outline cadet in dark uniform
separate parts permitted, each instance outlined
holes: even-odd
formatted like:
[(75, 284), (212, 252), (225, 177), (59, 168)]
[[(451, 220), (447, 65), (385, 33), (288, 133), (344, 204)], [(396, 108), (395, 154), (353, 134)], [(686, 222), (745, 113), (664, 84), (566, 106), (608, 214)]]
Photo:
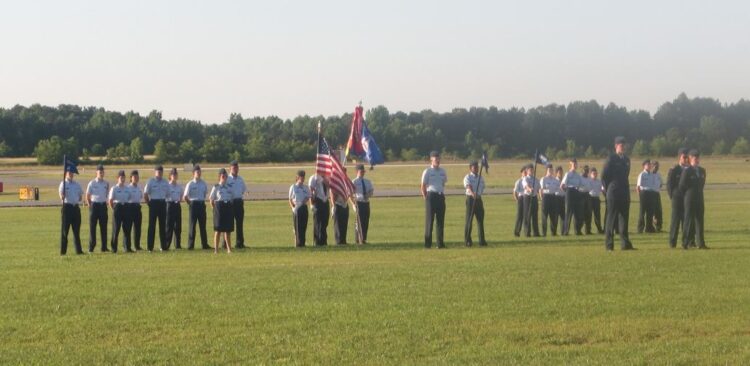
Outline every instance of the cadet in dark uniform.
[(292, 209), (293, 226), (295, 238), (295, 247), (304, 247), (306, 239), (306, 232), (308, 221), (308, 204), (312, 195), (308, 187), (304, 185), (305, 173), (303, 170), (298, 170), (296, 177), (296, 183), (290, 186), (289, 195), (289, 203)]
[(685, 212), (683, 228), (683, 249), (687, 249), (692, 242), (691, 233), (695, 235), (694, 239), (699, 249), (708, 249), (705, 243), (704, 230), (704, 215), (705, 211), (704, 200), (704, 190), (706, 179), (706, 172), (704, 168), (700, 166), (700, 155), (698, 150), (692, 149), (689, 153), (689, 158), (690, 166), (682, 170), (678, 189), (684, 194), (684, 208)]
[(551, 235), (556, 237), (557, 231), (558, 220), (557, 205), (558, 207), (556, 194), (560, 189), (560, 182), (554, 175), (554, 168), (551, 164), (546, 167), (546, 175), (540, 180), (542, 201), (542, 237), (547, 235), (548, 220), (551, 225)]
[[(331, 189), (329, 189), (333, 203), (332, 212), (335, 242), (338, 245), (347, 245), (347, 237), (349, 214), (348, 197), (336, 193)], [(346, 174), (346, 168), (344, 168), (344, 174)]]
[(356, 242), (359, 244), (366, 244), (369, 226), (370, 214), (370, 204), (369, 199), (374, 195), (374, 187), (370, 180), (364, 178), (365, 174), (365, 168), (363, 164), (358, 164), (356, 168), (357, 170), (357, 177), (352, 182), (355, 189), (355, 199), (357, 207), (358, 222), (355, 227), (356, 237)]
[(330, 209), (329, 196), (328, 198), (329, 185), (328, 178), (316, 173), (309, 179), (309, 185), (312, 195), (312, 207), (314, 226), (314, 244), (317, 246), (323, 246), (327, 245), (327, 229), (329, 222)]
[(108, 197), (108, 202), (113, 211), (113, 233), (110, 244), (112, 248), (112, 251), (116, 253), (118, 249), (118, 240), (119, 234), (122, 228), (124, 239), (123, 247), (126, 253), (131, 252), (131, 242), (130, 231), (126, 229), (125, 223), (128, 209), (129, 193), (125, 181), (126, 174), (124, 170), (120, 170), (118, 173), (117, 184), (111, 187)]
[(514, 183), (513, 193), (513, 197), (516, 203), (516, 219), (514, 229), (514, 235), (519, 238), (522, 228), (522, 226), (525, 215), (524, 216), (523, 194), (524, 194), (523, 185), (523, 181), (526, 176), (526, 164), (520, 170), (521, 177)]
[(107, 227), (108, 219), (107, 198), (109, 190), (109, 183), (104, 180), (104, 169), (103, 165), (99, 164), (96, 169), (96, 178), (89, 182), (86, 191), (86, 202), (89, 207), (89, 227), (90, 231), (89, 244), (89, 252), (93, 252), (96, 245), (96, 229), (97, 223), (99, 224), (101, 239), (101, 252), (108, 252), (107, 245)]
[(465, 189), (466, 203), (466, 207), (464, 240), (466, 246), (472, 246), (472, 229), (473, 217), (476, 216), (479, 244), (481, 246), (486, 246), (484, 227), (484, 219), (485, 213), (483, 205), (482, 196), (485, 189), (485, 183), (484, 178), (478, 175), (478, 161), (471, 161), (469, 165), (470, 172), (464, 177), (463, 184)]
[(196, 222), (200, 228), (200, 234), (202, 249), (206, 250), (211, 249), (207, 242), (206, 217), (206, 209), (205, 200), (208, 192), (206, 184), (201, 178), (201, 170), (200, 166), (196, 164), (193, 168), (193, 179), (186, 184), (183, 196), (184, 200), (189, 204), (189, 225), (188, 250), (194, 250), (196, 227)]
[(688, 148), (680, 148), (678, 151), (678, 164), (669, 170), (667, 177), (667, 193), (671, 200), (671, 216), (669, 240), (669, 246), (672, 248), (676, 247), (678, 237), (684, 217), (684, 198), (683, 194), (678, 188), (681, 175), (683, 170), (689, 166), (688, 157)]
[(59, 186), (58, 192), (60, 197), (63, 202), (62, 213), (62, 226), (60, 251), (61, 255), (65, 255), (67, 251), (68, 235), (69, 230), (72, 226), (76, 254), (83, 254), (80, 237), (80, 233), (81, 217), (79, 204), (83, 197), (83, 191), (78, 183), (73, 180), (75, 174), (73, 168), (67, 166), (65, 174), (65, 180)]
[(181, 225), (182, 221), (181, 208), (181, 204), (183, 192), (183, 187), (177, 182), (178, 178), (178, 172), (176, 168), (172, 168), (169, 176), (169, 180), (167, 196), (166, 225), (166, 248), (170, 247), (174, 237), (175, 249), (181, 249)]
[(236, 249), (243, 249), (246, 247), (244, 243), (244, 196), (247, 190), (246, 185), (242, 177), (238, 175), (238, 162), (235, 160), (230, 163), (230, 169), (227, 181), (228, 186), (231, 188), (233, 197), (232, 207), (236, 230)]
[(534, 175), (533, 170), (533, 166), (529, 165), (526, 170), (526, 176), (522, 182), (522, 186), (524, 190), (523, 196), (524, 218), (525, 236), (529, 237), (533, 234), (534, 237), (539, 237), (538, 218), (538, 195), (540, 188), (540, 182)]
[(166, 230), (165, 226), (166, 218), (166, 199), (168, 192), (168, 182), (163, 177), (163, 167), (159, 165), (154, 168), (154, 177), (148, 181), (144, 189), (144, 197), (149, 209), (148, 231), (147, 242), (147, 247), (148, 251), (152, 251), (154, 247), (157, 219), (158, 221), (159, 229), (158, 233), (160, 242), (160, 248), (162, 252), (168, 250), (166, 238)]
[(564, 176), (561, 182), (561, 188), (565, 193), (565, 206), (566, 212), (561, 235), (566, 236), (569, 234), (573, 219), (575, 219), (575, 235), (582, 235), (583, 219), (583, 200), (588, 198), (587, 194), (582, 193), (582, 186), (585, 184), (583, 178), (577, 172), (577, 158), (570, 158), (569, 163), (570, 169)]
[(142, 250), (140, 243), (142, 220), (141, 202), (143, 198), (143, 190), (138, 186), (139, 178), (139, 174), (138, 170), (132, 170), (130, 176), (131, 183), (127, 185), (129, 201), (128, 206), (128, 218), (125, 222), (125, 230), (130, 231), (132, 227), (133, 233), (131, 236), (136, 251)]
[(605, 249), (612, 251), (614, 246), (614, 228), (616, 219), (619, 226), (619, 232), (622, 250), (632, 250), (634, 249), (628, 235), (628, 223), (629, 217), (630, 195), (628, 178), (630, 171), (630, 160), (625, 154), (625, 137), (618, 136), (615, 140), (615, 153), (609, 156), (604, 165), (602, 176), (602, 183), (605, 189), (607, 202), (607, 215), (605, 225)]
[(213, 209), (213, 226), (215, 231), (214, 236), (214, 253), (218, 253), (218, 246), (220, 241), (220, 237), (223, 237), (226, 247), (228, 253), (231, 253), (231, 234), (234, 230), (234, 217), (232, 207), (232, 203), (233, 197), (232, 192), (232, 188), (227, 185), (227, 173), (225, 169), (221, 168), (218, 174), (219, 178), (219, 182), (213, 186), (209, 196), (211, 205)]
[(425, 248), (430, 248), (432, 244), (433, 223), (437, 220), (436, 234), (438, 248), (445, 248), (444, 241), (444, 223), (446, 206), (444, 192), (447, 181), (447, 174), (445, 170), (440, 167), (440, 154), (436, 151), (430, 152), (431, 166), (424, 170), (421, 179), (421, 193), (425, 202)]

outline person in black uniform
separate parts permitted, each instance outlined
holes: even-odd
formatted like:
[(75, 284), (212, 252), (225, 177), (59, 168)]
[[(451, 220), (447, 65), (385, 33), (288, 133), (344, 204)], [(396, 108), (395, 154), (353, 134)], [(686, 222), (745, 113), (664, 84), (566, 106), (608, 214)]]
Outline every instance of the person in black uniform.
[(201, 167), (196, 164), (193, 168), (193, 179), (186, 184), (183, 194), (183, 200), (189, 204), (188, 250), (193, 250), (196, 238), (196, 223), (199, 228), (202, 250), (208, 250), (212, 248), (207, 244), (206, 215), (206, 208), (205, 201), (208, 190), (206, 183), (201, 178)]
[(614, 244), (614, 228), (616, 219), (619, 226), (619, 232), (622, 250), (633, 250), (635, 249), (630, 241), (628, 233), (628, 227), (630, 198), (629, 183), (628, 179), (630, 171), (630, 160), (625, 154), (625, 145), (626, 141), (624, 137), (618, 136), (614, 140), (615, 149), (615, 153), (610, 155), (605, 162), (602, 174), (602, 183), (606, 193), (607, 204), (606, 208), (607, 212), (607, 216), (605, 224), (605, 249), (609, 251), (613, 250)]
[(93, 252), (96, 245), (96, 228), (98, 223), (102, 240), (101, 247), (101, 252), (108, 252), (107, 245), (107, 224), (108, 220), (107, 199), (109, 188), (109, 183), (104, 180), (104, 167), (100, 163), (96, 168), (96, 177), (89, 182), (86, 191), (85, 198), (86, 202), (89, 207), (89, 227), (90, 231), (89, 244), (89, 253)]
[(447, 173), (440, 165), (440, 154), (436, 151), (430, 152), (431, 165), (423, 171), (420, 188), (423, 199), (425, 203), (425, 248), (430, 248), (432, 245), (433, 223), (437, 222), (434, 226), (437, 239), (437, 249), (445, 248), (444, 239), (444, 222), (446, 209), (445, 200), (445, 185), (447, 182)]
[(71, 226), (73, 232), (76, 254), (83, 254), (80, 237), (80, 233), (81, 217), (79, 204), (83, 197), (83, 192), (80, 185), (72, 179), (77, 171), (75, 167), (66, 165), (65, 174), (65, 180), (59, 186), (59, 196), (63, 202), (62, 213), (62, 226), (60, 251), (61, 255), (65, 255), (67, 251), (68, 237), (68, 233)]
[(124, 252), (128, 253), (131, 252), (131, 242), (130, 231), (125, 229), (125, 222), (127, 214), (127, 206), (129, 199), (129, 191), (125, 183), (125, 179), (126, 175), (124, 170), (120, 170), (118, 173), (117, 183), (111, 187), (108, 196), (108, 204), (113, 210), (113, 225), (111, 241), (110, 245), (111, 245), (113, 252), (117, 252), (119, 234), (122, 228), (124, 236)]
[(166, 201), (169, 189), (167, 181), (163, 178), (163, 166), (159, 165), (154, 168), (154, 177), (148, 181), (144, 189), (144, 198), (148, 206), (148, 219), (147, 242), (147, 248), (149, 252), (153, 251), (156, 232), (156, 225), (158, 221), (158, 233), (160, 244), (160, 250), (164, 251), (168, 250), (166, 238), (166, 229), (165, 227), (167, 206)]
[(683, 170), (681, 174), (678, 189), (683, 193), (684, 199), (684, 206), (683, 241), (682, 245), (684, 250), (688, 248), (692, 241), (691, 232), (695, 235), (694, 239), (699, 249), (708, 249), (705, 243), (704, 232), (704, 215), (705, 209), (703, 192), (706, 180), (706, 172), (704, 168), (700, 166), (700, 155), (697, 149), (692, 149), (689, 153), (690, 166)]
[(688, 149), (683, 147), (678, 150), (678, 164), (668, 171), (667, 180), (667, 193), (671, 201), (671, 208), (672, 206), (669, 239), (669, 246), (674, 249), (677, 244), (679, 234), (684, 217), (684, 197), (682, 193), (678, 188), (681, 175), (683, 170), (689, 166), (688, 157)]

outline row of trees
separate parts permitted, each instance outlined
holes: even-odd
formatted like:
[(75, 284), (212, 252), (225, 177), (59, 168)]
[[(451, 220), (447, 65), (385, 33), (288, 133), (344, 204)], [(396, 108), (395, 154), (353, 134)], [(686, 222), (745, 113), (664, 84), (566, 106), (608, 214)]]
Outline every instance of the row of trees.
[[(744, 100), (728, 104), (709, 98), (689, 98), (682, 93), (675, 100), (663, 104), (654, 115), (642, 110), (631, 110), (613, 103), (604, 106), (593, 100), (573, 102), (566, 105), (552, 104), (529, 109), (513, 108), (508, 109), (488, 108), (455, 109), (446, 113), (437, 113), (430, 110), (408, 113), (400, 112), (392, 113), (382, 105), (367, 111), (366, 120), (388, 161), (423, 159), (432, 149), (441, 149), (445, 154), (459, 158), (474, 157), (486, 150), (492, 158), (530, 156), (538, 149), (548, 152), (548, 156), (601, 156), (607, 152), (615, 135), (622, 135), (634, 142), (634, 155), (673, 155), (680, 146), (699, 147), (705, 154), (750, 154), (750, 101)], [(226, 123), (206, 124), (186, 119), (164, 120), (157, 110), (145, 116), (133, 112), (121, 113), (98, 108), (63, 105), (56, 107), (33, 105), (0, 110), (0, 156), (36, 156), (42, 164), (57, 164), (62, 153), (83, 157), (104, 157), (111, 161), (140, 162), (145, 154), (154, 154), (157, 161), (178, 163), (204, 161), (221, 163), (233, 158), (245, 162), (277, 162), (308, 161), (314, 158), (317, 123), (323, 121), (325, 136), (333, 146), (342, 146), (347, 140), (352, 116), (349, 112), (338, 116), (300, 116), (286, 121), (274, 116), (247, 118), (232, 113)]]

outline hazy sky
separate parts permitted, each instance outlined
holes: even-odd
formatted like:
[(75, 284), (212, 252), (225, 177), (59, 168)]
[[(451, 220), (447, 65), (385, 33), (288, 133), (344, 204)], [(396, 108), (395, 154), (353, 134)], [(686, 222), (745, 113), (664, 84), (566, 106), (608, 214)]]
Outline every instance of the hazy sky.
[(244, 117), (274, 115), (286, 118), (302, 114), (329, 115), (350, 112), (361, 98), (366, 109), (381, 104), (393, 111), (446, 110), (473, 106), (524, 107), (593, 99), (651, 111), (684, 91), (690, 96), (711, 96), (727, 102), (750, 98), (750, 1), (436, 1), (323, 1), (101, 1), (0, 1), (0, 107), (38, 103), (49, 105), (66, 103), (145, 113), (154, 109), (162, 111), (165, 118), (185, 117), (213, 123), (226, 121), (231, 112), (240, 112)]

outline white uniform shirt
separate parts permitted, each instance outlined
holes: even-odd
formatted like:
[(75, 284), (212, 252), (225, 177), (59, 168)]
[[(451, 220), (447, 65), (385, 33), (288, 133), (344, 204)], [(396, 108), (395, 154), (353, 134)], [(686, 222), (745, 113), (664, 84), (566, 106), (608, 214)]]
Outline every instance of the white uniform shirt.
[(370, 180), (364, 178), (356, 177), (352, 182), (355, 189), (355, 200), (358, 202), (368, 202), (370, 197), (372, 197), (374, 193), (374, 188)]
[(659, 176), (657, 179), (657, 174), (653, 174), (649, 172), (644, 170), (639, 175), (637, 181), (637, 185), (641, 190), (646, 191), (658, 191), (661, 185), (661, 179)]
[(583, 177), (575, 171), (568, 171), (564, 176), (560, 186), (564, 185), (568, 188), (571, 188), (576, 190), (580, 190), (582, 185), (584, 184)]
[(167, 200), (170, 202), (180, 202), (182, 198), (183, 192), (183, 188), (180, 184), (176, 183), (169, 183), (168, 185), (168, 189)]
[(514, 187), (514, 192), (516, 195), (517, 196), (522, 195), (524, 192), (523, 185), (522, 183), (524, 178), (520, 178), (515, 182)]
[(560, 190), (561, 192), (560, 185), (560, 181), (556, 177), (552, 176), (546, 176), (541, 179), (540, 183), (543, 194), (552, 194), (556, 195)]
[(205, 201), (207, 192), (208, 192), (205, 182), (201, 179), (199, 180), (193, 179), (187, 183), (184, 190), (183, 195), (187, 197), (189, 202), (196, 201)]
[(237, 175), (236, 177), (229, 174), (227, 178), (227, 184), (230, 188), (232, 192), (234, 199), (243, 199), (244, 195), (247, 190), (244, 180), (241, 176)]
[(209, 197), (210, 200), (215, 201), (229, 202), (233, 199), (232, 188), (227, 185), (229, 184), (220, 185), (222, 184), (215, 184), (212, 188)]
[(132, 183), (126, 186), (127, 188), (129, 197), (128, 202), (131, 203), (136, 203), (140, 204), (143, 198), (143, 193), (142, 188), (136, 185), (135, 187)]
[(144, 188), (144, 193), (149, 194), (149, 200), (165, 200), (167, 196), (168, 192), (168, 187), (169, 183), (165, 178), (158, 179), (155, 177), (149, 179)]
[[(463, 180), (463, 185), (466, 189), (465, 194), (467, 196), (471, 196), (471, 192), (469, 188), (475, 192), (477, 196), (481, 196), (485, 189), (485, 183), (484, 178), (472, 173), (468, 173)], [(476, 182), (479, 181), (479, 183)]]
[(65, 182), (61, 182), (58, 189), (59, 194), (63, 194), (63, 183), (64, 183), (65, 194), (64, 203), (77, 205), (81, 202), (83, 194), (83, 190), (78, 182), (65, 179), (67, 180)]
[(307, 200), (312, 196), (309, 189), (306, 185), (302, 184), (298, 184), (294, 183), (296, 184), (291, 185), (289, 191), (289, 200), (294, 202), (296, 208), (301, 206), (305, 204)]
[(597, 179), (593, 179), (589, 178), (589, 189), (588, 194), (592, 197), (598, 197), (603, 193), (603, 189), (602, 185), (601, 180)]
[[(540, 183), (539, 179), (532, 176), (527, 176), (522, 180), (523, 194), (529, 196), (536, 196), (540, 188)], [(531, 191), (527, 191), (527, 188), (531, 188)]]
[(442, 167), (434, 168), (432, 166), (426, 169), (425, 169), (422, 175), (421, 182), (426, 185), (427, 192), (432, 192), (436, 193), (443, 194), (445, 189), (445, 185), (447, 182), (447, 173)]
[(326, 188), (325, 188), (323, 183), (324, 179), (323, 177), (317, 174), (315, 174), (309, 178), (309, 186), (311, 190), (314, 189), (315, 191), (315, 197), (323, 201), (328, 201), (328, 193)]
[(123, 186), (116, 185), (111, 188), (109, 192), (108, 198), (113, 200), (113, 204), (120, 203), (125, 203), (129, 202), (129, 190), (126, 184), (121, 185)]
[(96, 203), (104, 203), (108, 200), (109, 183), (102, 179), (98, 180), (95, 178), (88, 183), (86, 192), (91, 195), (91, 202)]

